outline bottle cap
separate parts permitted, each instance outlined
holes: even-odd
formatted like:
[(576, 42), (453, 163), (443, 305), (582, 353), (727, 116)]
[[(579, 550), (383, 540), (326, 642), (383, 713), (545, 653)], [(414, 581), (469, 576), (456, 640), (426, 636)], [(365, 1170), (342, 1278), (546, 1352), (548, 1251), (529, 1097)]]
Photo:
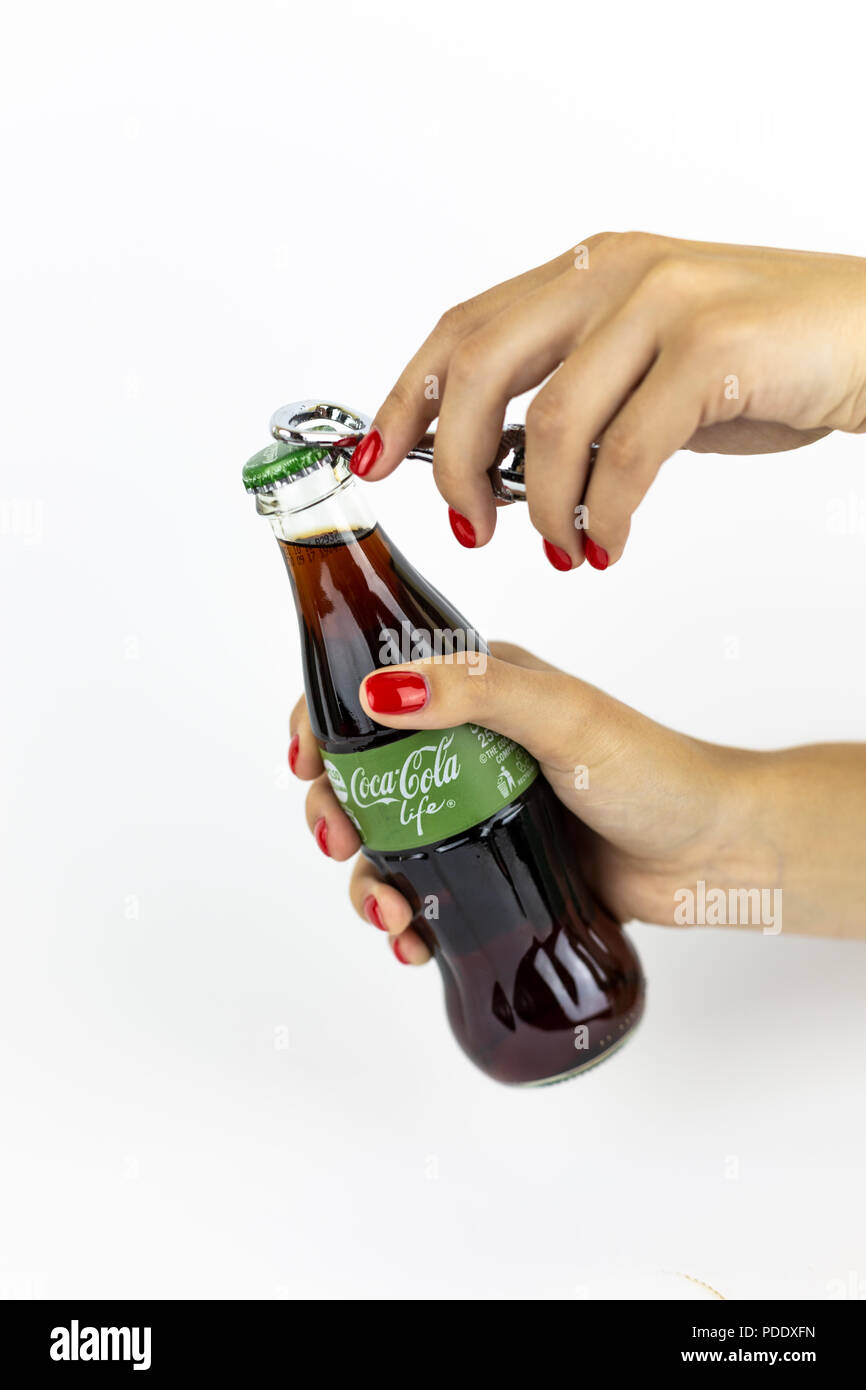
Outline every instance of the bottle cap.
[(271, 418), (270, 430), (275, 442), (256, 453), (244, 466), (242, 477), (245, 488), (252, 493), (271, 491), (327, 463), (332, 464), (340, 457), (351, 451), (370, 425), (370, 418), (339, 405), (310, 399), (293, 403), (278, 409)]
[(242, 474), (244, 486), (250, 492), (265, 491), (289, 482), (299, 475), (307, 474), (324, 462), (332, 459), (332, 450), (327, 447), (315, 447), (287, 444), (281, 441), (276, 441), (254, 454), (244, 466)]

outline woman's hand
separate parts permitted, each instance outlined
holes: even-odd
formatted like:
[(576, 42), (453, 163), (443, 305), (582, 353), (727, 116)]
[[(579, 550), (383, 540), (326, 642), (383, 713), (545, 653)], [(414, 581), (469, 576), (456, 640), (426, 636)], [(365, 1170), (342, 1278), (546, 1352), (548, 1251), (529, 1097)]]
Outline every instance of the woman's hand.
[[(518, 741), (534, 755), (560, 800), (579, 817), (586, 829), (581, 852), (583, 873), (598, 896), (622, 922), (633, 918), (661, 924), (681, 924), (684, 891), (700, 897), (699, 883), (723, 893), (762, 890), (772, 905), (773, 921), (743, 922), (770, 930), (844, 936), (866, 935), (866, 749), (858, 745), (834, 745), (775, 753), (752, 753), (704, 743), (669, 730), (583, 682), (509, 644), (496, 643), (484, 667), (427, 660), (383, 669), (366, 678), (360, 688), (361, 703), (373, 719), (389, 728), (438, 729), (470, 722), (487, 726)], [(293, 711), (290, 762), (297, 776), (314, 781), (307, 798), (307, 820), (322, 851), (345, 861), (360, 849), (359, 837), (330, 788), (302, 699)], [(411, 909), (399, 892), (379, 879), (370, 861), (360, 855), (349, 892), (358, 914), (389, 933), (398, 958), (413, 965), (428, 959), (428, 950), (410, 925)], [(366, 689), (372, 680), (397, 679), (406, 669), (422, 673), (429, 696), (423, 707), (404, 716), (385, 716), (372, 710)]]
[[(852, 432), (866, 430), (866, 260), (853, 257), (685, 241), (634, 232), (596, 236), (565, 254), (448, 311), (402, 373), (351, 461), (357, 475), (374, 480), (391, 473), (438, 415), (433, 471), (458, 540), (466, 546), (485, 545), (493, 534), (496, 512), (486, 472), (495, 454), (508, 401), (552, 375), (529, 406), (526, 418), (526, 485), (530, 516), (556, 569), (574, 568), (586, 558), (600, 570), (622, 557), (633, 513), (665, 460), (679, 448), (718, 453), (763, 453), (799, 447), (835, 429)], [(590, 444), (601, 442), (595, 466), (589, 473)]]

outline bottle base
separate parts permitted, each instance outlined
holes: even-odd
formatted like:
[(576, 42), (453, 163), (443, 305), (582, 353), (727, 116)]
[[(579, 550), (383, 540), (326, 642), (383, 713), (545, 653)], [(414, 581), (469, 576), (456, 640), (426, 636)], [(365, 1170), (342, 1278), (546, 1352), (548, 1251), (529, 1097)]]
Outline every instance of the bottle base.
[(633, 1027), (624, 1037), (620, 1039), (601, 1054), (573, 1068), (553, 1076), (530, 1081), (511, 1083), (522, 1089), (537, 1089), (565, 1082), (584, 1074), (602, 1063), (619, 1051), (630, 1040), (637, 1028)]

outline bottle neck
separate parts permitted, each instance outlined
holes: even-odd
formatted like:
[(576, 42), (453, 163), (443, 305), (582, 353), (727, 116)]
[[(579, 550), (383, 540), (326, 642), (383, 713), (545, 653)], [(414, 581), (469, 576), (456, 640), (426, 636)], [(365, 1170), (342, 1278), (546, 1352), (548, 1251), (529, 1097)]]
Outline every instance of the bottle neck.
[(404, 612), (389, 580), (392, 556), (387, 541), (378, 529), (362, 488), (342, 460), (312, 469), (273, 491), (257, 493), (257, 509), (269, 518), (288, 572), (300, 628), (306, 696), (311, 726), (318, 743), (329, 752), (352, 750), (400, 737), (374, 722), (361, 708), (357, 693), (361, 680), (381, 663), (382, 626), (395, 627)]
[(361, 488), (343, 459), (339, 459), (332, 465), (319, 466), (270, 492), (258, 493), (256, 500), (258, 513), (268, 517), (273, 531), (278, 540), (290, 542), (328, 534), (349, 535), (370, 530), (375, 524), (376, 519)]

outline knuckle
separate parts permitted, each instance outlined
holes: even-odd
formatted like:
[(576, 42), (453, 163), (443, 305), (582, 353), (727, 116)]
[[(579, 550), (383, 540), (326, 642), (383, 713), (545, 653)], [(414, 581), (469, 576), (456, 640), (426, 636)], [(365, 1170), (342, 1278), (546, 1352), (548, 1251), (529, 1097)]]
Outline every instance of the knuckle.
[(410, 386), (404, 379), (400, 378), (393, 386), (378, 414), (380, 420), (392, 411), (402, 414), (418, 407), (418, 389)]
[(563, 417), (559, 403), (546, 393), (535, 398), (528, 407), (526, 413), (526, 435), (528, 447), (533, 441), (541, 443), (557, 438), (562, 433)]
[[(587, 247), (590, 251), (599, 249), (599, 248), (612, 240), (617, 234), (611, 231), (604, 231), (581, 239), (579, 245)], [(569, 262), (573, 259), (574, 249), (572, 245), (565, 254)]]
[(519, 664), (521, 659), (527, 655), (526, 650), (516, 644), (506, 640), (491, 640), (490, 647), (492, 657), (507, 664)]
[(681, 255), (664, 255), (653, 263), (648, 269), (641, 282), (640, 291), (644, 296), (669, 298), (693, 292), (696, 286), (701, 280), (701, 268), (697, 262)]
[(629, 475), (637, 470), (639, 462), (638, 448), (635, 440), (627, 435), (615, 431), (605, 435), (601, 443), (600, 452), (601, 460), (606, 468), (621, 476)]
[(479, 334), (473, 334), (462, 339), (452, 354), (448, 370), (449, 380), (455, 380), (459, 383), (474, 380), (481, 373), (486, 354), (484, 341)]
[(637, 230), (631, 229), (623, 232), (614, 233), (614, 239), (619, 250), (624, 253), (645, 252), (658, 238), (652, 234)]
[[(496, 663), (490, 657), (484, 663), (472, 668), (471, 675), (467, 668), (459, 668), (461, 677), (459, 697), (462, 705), (469, 717), (467, 722), (481, 722), (484, 710), (489, 706), (494, 680), (493, 668)], [(473, 716), (478, 715), (477, 721)]]
[(453, 339), (462, 337), (473, 325), (477, 320), (477, 300), (471, 299), (457, 303), (449, 308), (438, 320), (435, 331), (438, 335)]
[(726, 310), (698, 312), (682, 325), (677, 333), (674, 346), (678, 353), (689, 360), (711, 364), (740, 348), (754, 336), (757, 327)]
[(636, 259), (645, 258), (654, 248), (660, 239), (653, 234), (636, 231), (615, 231), (607, 230), (584, 239), (580, 244), (591, 252), (604, 250), (605, 257), (613, 256), (625, 259)]
[(715, 353), (716, 349), (721, 346), (720, 337), (715, 328), (710, 329), (702, 316), (696, 316), (681, 326), (675, 340), (675, 349), (680, 356), (691, 363), (700, 360), (705, 360)]

